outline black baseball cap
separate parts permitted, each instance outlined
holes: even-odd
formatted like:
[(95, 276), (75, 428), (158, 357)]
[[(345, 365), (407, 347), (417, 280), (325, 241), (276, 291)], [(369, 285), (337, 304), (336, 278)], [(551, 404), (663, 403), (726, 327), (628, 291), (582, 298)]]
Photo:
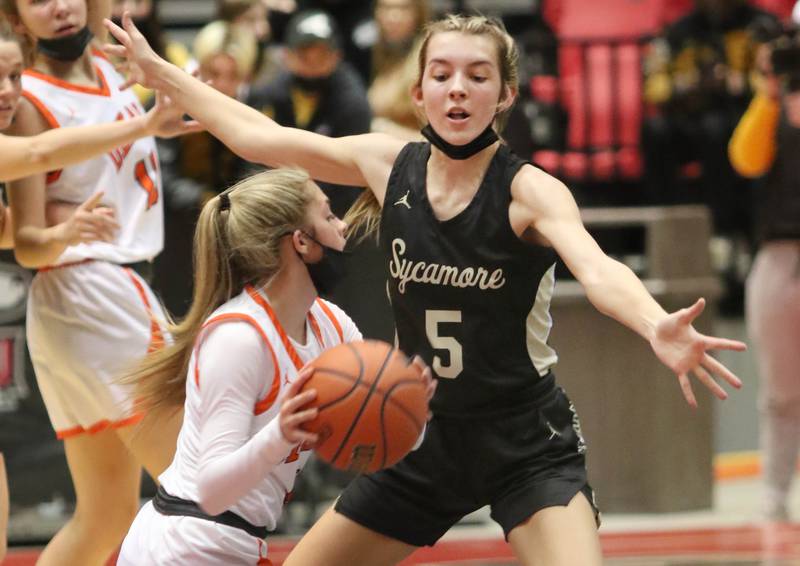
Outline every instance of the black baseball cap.
[(339, 42), (337, 26), (333, 18), (325, 12), (320, 10), (309, 10), (299, 12), (292, 17), (287, 25), (285, 40), (286, 45), (290, 48), (297, 48), (317, 43), (324, 43), (335, 49), (339, 49)]

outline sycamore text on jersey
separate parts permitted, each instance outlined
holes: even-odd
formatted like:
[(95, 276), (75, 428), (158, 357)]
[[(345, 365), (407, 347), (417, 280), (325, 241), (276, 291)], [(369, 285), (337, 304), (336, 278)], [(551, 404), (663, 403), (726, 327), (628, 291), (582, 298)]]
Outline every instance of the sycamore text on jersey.
[(392, 242), (392, 258), (389, 263), (389, 268), (391, 276), (398, 281), (398, 290), (401, 294), (405, 293), (406, 283), (412, 282), (448, 286), (460, 288), (478, 287), (482, 290), (503, 288), (506, 281), (502, 268), (498, 268), (492, 271), (482, 267), (468, 267), (461, 269), (454, 266), (403, 259), (407, 245), (402, 238), (395, 238)]

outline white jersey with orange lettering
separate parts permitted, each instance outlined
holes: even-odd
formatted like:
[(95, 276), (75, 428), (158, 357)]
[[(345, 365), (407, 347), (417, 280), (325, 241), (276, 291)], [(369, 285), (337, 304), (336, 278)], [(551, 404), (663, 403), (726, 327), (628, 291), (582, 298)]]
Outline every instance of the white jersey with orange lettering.
[[(97, 191), (104, 190), (102, 204), (114, 208), (120, 228), (114, 242), (97, 242), (68, 247), (54, 264), (62, 264), (94, 259), (123, 264), (153, 259), (163, 248), (163, 198), (155, 140), (151, 137), (143, 137), (133, 143), (99, 156), (47, 174), (47, 200), (81, 203)], [(120, 90), (124, 80), (100, 51), (93, 51), (92, 59), (99, 82), (97, 87), (77, 85), (31, 70), (25, 71), (22, 78), (23, 95), (39, 112), (53, 128), (104, 123), (128, 119), (145, 112), (132, 90)]]
[[(308, 313), (306, 343), (300, 345), (283, 331), (263, 290), (249, 288), (215, 311), (205, 324), (196, 342), (187, 377), (184, 418), (173, 463), (159, 478), (162, 488), (171, 496), (195, 502), (213, 516), (229, 510), (254, 526), (274, 529), (297, 476), (309, 457), (311, 451), (291, 444), (283, 438), (278, 421), (281, 393), (296, 379), (299, 369), (330, 347), (363, 338), (353, 322), (339, 307), (320, 299), (315, 301)], [(118, 563), (124, 566), (174, 564), (255, 564), (266, 557), (266, 544), (239, 528), (189, 516), (161, 515), (149, 502), (137, 516), (123, 544)]]

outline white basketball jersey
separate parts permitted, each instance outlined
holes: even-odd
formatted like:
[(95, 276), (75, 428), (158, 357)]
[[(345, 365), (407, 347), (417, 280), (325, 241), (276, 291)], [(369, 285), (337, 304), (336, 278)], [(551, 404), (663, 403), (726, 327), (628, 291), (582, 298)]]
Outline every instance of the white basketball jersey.
[[(56, 265), (89, 259), (97, 259), (121, 264), (153, 259), (163, 248), (163, 197), (155, 139), (146, 136), (130, 144), (81, 163), (47, 174), (47, 200), (81, 203), (98, 191), (104, 191), (102, 204), (114, 208), (120, 228), (115, 240), (111, 243), (99, 242), (68, 247), (57, 260)], [(124, 81), (111, 64), (99, 51), (93, 51), (93, 62), (100, 85), (95, 87), (77, 85), (31, 70), (25, 71), (22, 78), (23, 94), (38, 110), (53, 128), (97, 124), (129, 119), (145, 112), (132, 90), (119, 90)]]
[[(289, 349), (284, 345), (290, 340), (279, 325), (273, 322), (266, 297), (256, 289), (249, 287), (239, 295), (218, 308), (206, 322), (198, 338), (188, 370), (184, 419), (179, 436), (176, 454), (172, 463), (159, 479), (169, 494), (198, 502), (199, 496), (195, 479), (198, 473), (200, 436), (202, 417), (200, 411), (202, 382), (197, 371), (198, 350), (202, 345), (207, 329), (226, 321), (247, 322), (259, 331), (274, 369), (273, 374), (264, 378), (259, 399), (254, 400), (251, 430), (251, 437), (279, 416), (281, 392), (296, 379), (299, 367), (317, 357), (325, 350), (339, 344), (363, 339), (353, 321), (338, 307), (318, 298), (310, 309), (307, 321), (308, 335), (307, 345), (299, 346), (293, 342)], [(311, 451), (297, 446), (288, 456), (230, 509), (255, 525), (264, 525), (270, 530), (274, 529), (281, 514), (284, 503), (292, 492), (296, 476), (305, 464)]]

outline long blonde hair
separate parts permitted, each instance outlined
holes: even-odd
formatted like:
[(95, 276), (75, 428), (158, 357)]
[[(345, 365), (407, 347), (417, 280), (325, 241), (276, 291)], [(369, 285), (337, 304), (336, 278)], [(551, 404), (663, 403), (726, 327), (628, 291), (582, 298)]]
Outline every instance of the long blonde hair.
[(221, 305), (242, 291), (246, 284), (266, 281), (280, 271), (280, 238), (303, 226), (312, 197), (308, 174), (299, 170), (277, 169), (256, 174), (243, 180), (206, 203), (199, 216), (194, 239), (194, 289), (191, 307), (185, 318), (178, 323), (170, 322), (168, 329), (172, 339), (169, 345), (148, 355), (134, 372), (124, 378), (123, 382), (135, 385), (134, 395), (140, 408), (156, 415), (181, 408), (185, 399), (185, 382), (194, 344), (205, 320)]
[[(519, 78), (518, 64), (519, 53), (514, 40), (507, 32), (501, 21), (481, 15), (468, 16), (452, 14), (426, 25), (419, 49), (416, 86), (421, 87), (427, 59), (427, 49), (431, 38), (437, 33), (456, 32), (468, 35), (491, 37), (497, 47), (498, 63), (502, 85), (501, 93), (509, 94), (518, 90)], [(372, 235), (377, 237), (380, 220), (380, 206), (372, 191), (366, 190), (359, 197), (345, 215), (344, 221), (348, 224), (348, 234), (354, 235), (359, 241)], [(495, 130), (501, 132), (513, 107), (509, 106), (496, 114), (494, 122)]]

